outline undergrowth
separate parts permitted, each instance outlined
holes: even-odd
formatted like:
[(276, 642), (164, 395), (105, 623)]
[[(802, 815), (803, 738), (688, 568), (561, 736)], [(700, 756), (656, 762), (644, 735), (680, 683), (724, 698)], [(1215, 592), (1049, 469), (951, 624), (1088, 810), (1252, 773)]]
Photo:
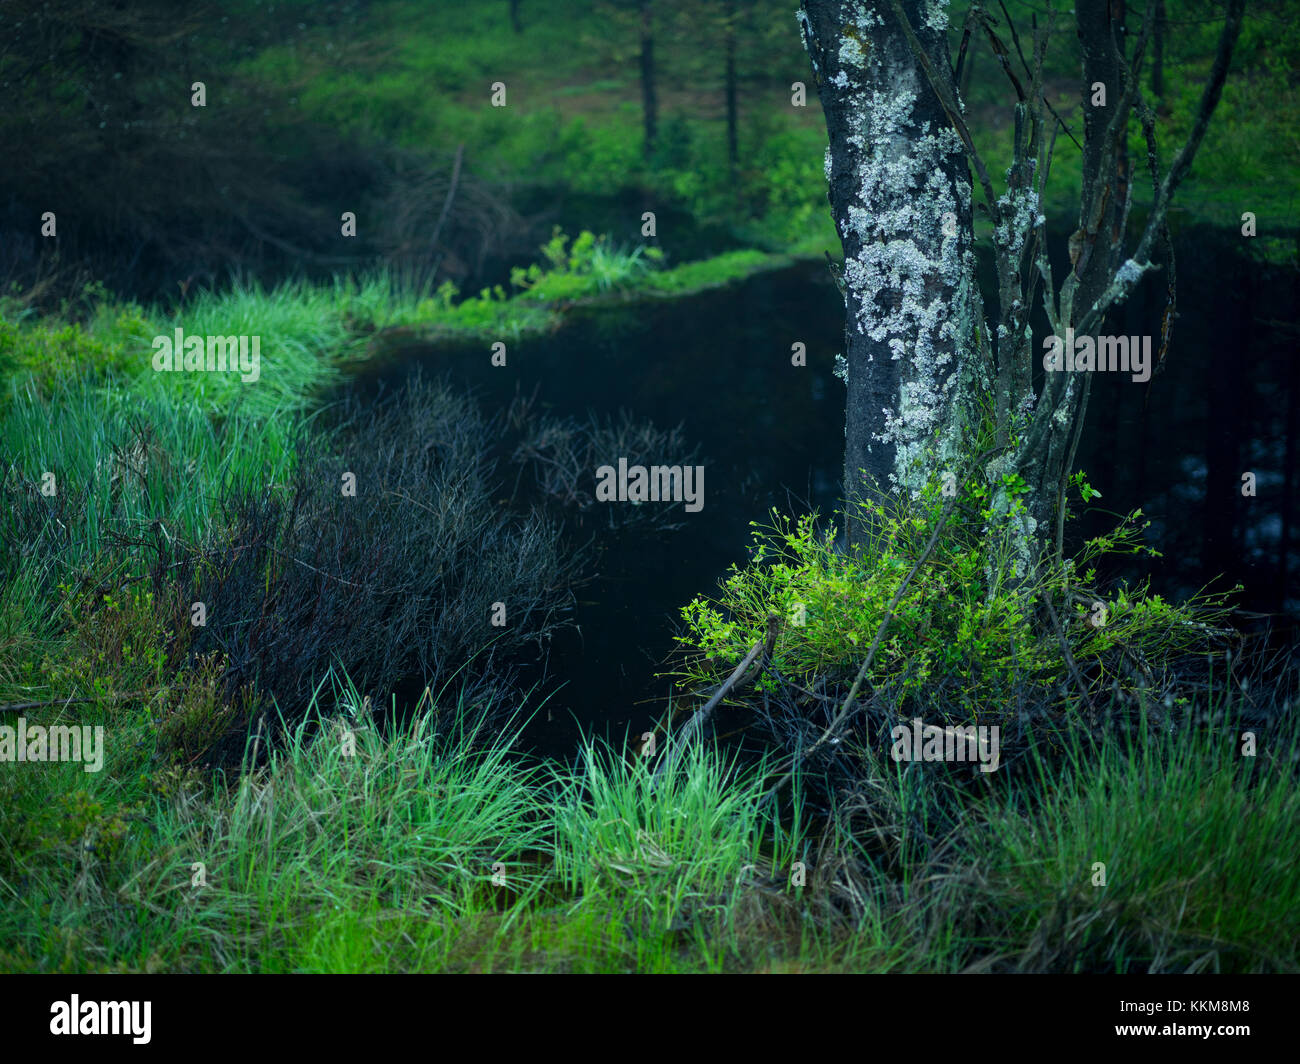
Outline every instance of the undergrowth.
[[(791, 519), (774, 512), (766, 526), (755, 522), (749, 563), (731, 568), (716, 599), (700, 596), (683, 608), (685, 660), (680, 673), (688, 687), (717, 684), (763, 635), (771, 615), (781, 621), (767, 672), (756, 687), (768, 693), (790, 683), (806, 688), (848, 686), (880, 633), (880, 642), (865, 678), (866, 690), (880, 693), (895, 714), (935, 713), (939, 723), (1008, 723), (1027, 709), (1052, 715), (1093, 708), (1102, 695), (1130, 701), (1140, 689), (1168, 693), (1172, 704), (1187, 705), (1173, 668), (1185, 658), (1219, 653), (1230, 637), (1222, 623), (1229, 610), (1228, 595), (1203, 595), (1176, 605), (1142, 587), (1099, 586), (1098, 566), (1118, 555), (1152, 551), (1142, 543), (1141, 511), (1125, 516), (1111, 533), (1088, 540), (1071, 558), (1059, 563), (1048, 554), (1033, 573), (1015, 581), (1007, 548), (989, 531), (995, 517), (984, 486), (964, 486), (960, 496), (945, 494), (938, 478), (917, 496), (861, 504), (871, 518), (868, 538), (849, 553), (840, 548), (834, 528), (820, 527), (814, 514)], [(950, 503), (969, 505), (952, 520)], [(1091, 489), (1076, 479), (1085, 502)]]

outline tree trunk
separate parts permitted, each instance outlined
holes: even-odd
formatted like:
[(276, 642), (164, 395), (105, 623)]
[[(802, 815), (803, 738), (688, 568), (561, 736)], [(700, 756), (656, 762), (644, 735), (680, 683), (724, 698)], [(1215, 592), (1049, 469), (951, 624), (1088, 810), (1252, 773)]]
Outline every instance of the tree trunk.
[(654, 47), (652, 17), (652, 0), (639, 0), (639, 7), (641, 18), (641, 37), (640, 68), (643, 103), (644, 133), (644, 154), (648, 158), (653, 154), (657, 135), (657, 104), (654, 63)]
[[(1033, 570), (1050, 540), (1061, 541), (1066, 481), (1084, 422), (1093, 371), (1039, 358), (1028, 323), (1036, 303), (1050, 320), (1058, 356), (1071, 336), (1095, 338), (1109, 309), (1123, 303), (1151, 264), (1152, 243), (1164, 235), (1170, 201), (1189, 171), (1219, 100), (1242, 23), (1244, 0), (1229, 0), (1218, 48), (1187, 139), (1163, 177), (1153, 172), (1153, 206), (1131, 256), (1125, 253), (1130, 187), (1127, 135), (1135, 106), (1151, 140), (1155, 126), (1139, 94), (1142, 53), (1153, 30), (1155, 9), (1148, 6), (1132, 62), (1125, 55), (1126, 0), (1090, 0), (1076, 4), (1076, 29), (1083, 53), (1084, 141), (1079, 227), (1069, 240), (1070, 270), (1058, 289), (1053, 277), (1040, 201), (1051, 167), (1057, 121), (1040, 81), (1049, 38), (1035, 28), (1029, 91), (1004, 61), (1017, 95), (1013, 162), (999, 197), (964, 119), (947, 48), (947, 0), (803, 0), (798, 16), (827, 122), (829, 196), (844, 252), (846, 417), (846, 539), (861, 542), (872, 526), (854, 500), (877, 501), (899, 491), (913, 492), (940, 472), (983, 478), (996, 531), (1010, 549), (1006, 574), (989, 570), (989, 580), (1019, 582)], [(969, 164), (974, 167), (993, 228), (999, 311), (996, 329), (986, 323), (975, 278)], [(1012, 54), (986, 25), (996, 54)], [(1044, 370), (1041, 396), (1033, 391), (1039, 364)]]
[[(1076, 23), (1083, 54), (1083, 93), (1084, 105), (1083, 179), (1080, 221), (1082, 236), (1081, 254), (1074, 270), (1079, 279), (1075, 319), (1081, 318), (1108, 287), (1123, 253), (1123, 226), (1128, 183), (1127, 126), (1131, 103), (1125, 99), (1123, 91), (1128, 74), (1125, 59), (1125, 0), (1111, 0), (1107, 3), (1079, 3), (1076, 7)], [(1093, 105), (1094, 85), (1105, 86), (1105, 104)]]
[[(867, 535), (871, 523), (852, 502), (856, 499), (878, 500), (897, 491), (914, 490), (937, 473), (956, 467), (964, 449), (970, 450), (973, 398), (987, 383), (980, 347), (981, 302), (975, 279), (970, 174), (962, 143), (888, 6), (845, 0), (804, 0), (799, 18), (827, 124), (829, 197), (844, 253), (846, 414), (844, 483), (847, 540), (852, 546)], [(938, 72), (951, 83), (952, 70), (942, 26), (925, 0), (903, 0), (902, 6), (928, 56), (942, 57)]]
[(1164, 0), (1156, 0), (1156, 10), (1153, 43), (1153, 60), (1151, 82), (1152, 93), (1158, 100), (1164, 96), (1164, 47), (1167, 24), (1166, 10)]
[(738, 163), (737, 108), (737, 94), (735, 52), (736, 38), (736, 0), (727, 0), (724, 43), (725, 53), (725, 95), (727, 150), (728, 164), (733, 177)]
[[(1129, 185), (1127, 134), (1133, 97), (1128, 93), (1128, 67), (1125, 55), (1126, 0), (1076, 4), (1076, 28), (1083, 55), (1084, 132), (1079, 227), (1070, 239), (1071, 272), (1063, 286), (1066, 326), (1077, 328), (1111, 286), (1125, 254)], [(1094, 374), (1056, 374), (1057, 379), (1044, 386), (1046, 412), (1053, 413), (1031, 447), (1018, 455), (1016, 463), (1030, 489), (1026, 501), (1030, 528), (1038, 533), (1040, 543), (1060, 524), (1065, 481), (1085, 416)], [(1104, 326), (1104, 316), (1086, 331), (1095, 338)], [(1099, 85), (1104, 91), (1104, 103), (1094, 103)], [(1031, 555), (1041, 543), (1028, 544)]]

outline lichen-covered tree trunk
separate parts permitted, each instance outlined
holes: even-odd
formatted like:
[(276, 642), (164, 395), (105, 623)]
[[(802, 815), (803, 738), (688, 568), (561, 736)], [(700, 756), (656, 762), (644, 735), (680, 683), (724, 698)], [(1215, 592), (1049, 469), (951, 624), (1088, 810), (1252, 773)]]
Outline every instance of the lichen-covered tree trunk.
[[(870, 524), (851, 501), (915, 488), (954, 463), (973, 442), (975, 398), (987, 385), (987, 337), (982, 336), (982, 308), (975, 277), (969, 168), (961, 140), (885, 0), (804, 0), (798, 15), (830, 135), (826, 165), (831, 205), (842, 243), (846, 323), (844, 362), (847, 390), (845, 474), (846, 532), (850, 543), (861, 540)], [(939, 69), (951, 80), (946, 39), (946, 0), (904, 0), (902, 5), (926, 53), (945, 58)]]
[[(1244, 0), (1228, 0), (1218, 48), (1187, 140), (1162, 178), (1154, 117), (1139, 88), (1144, 51), (1154, 30), (1155, 8), (1149, 4), (1130, 58), (1126, 44), (1126, 0), (1090, 0), (1076, 4), (1075, 25), (1083, 60), (1083, 167), (1079, 227), (1069, 242), (1070, 269), (1058, 289), (1047, 252), (1046, 219), (1040, 211), (1060, 120), (1044, 93), (1043, 70), (1053, 16), (1034, 30), (1030, 57), (1012, 37), (1028, 87), (1008, 61), (1002, 65), (1016, 94), (1013, 156), (1004, 194), (998, 195), (964, 118), (947, 43), (948, 0), (802, 0), (798, 18), (827, 121), (829, 197), (844, 251), (846, 414), (846, 532), (852, 544), (871, 528), (855, 500), (915, 490), (939, 473), (983, 478), (991, 524), (1010, 548), (1006, 574), (989, 570), (990, 581), (1028, 576), (1053, 538), (1062, 543), (1065, 485), (1084, 420), (1094, 368), (1043, 361), (1042, 395), (1033, 391), (1039, 359), (1029, 327), (1030, 311), (1041, 304), (1059, 349), (1069, 337), (1094, 338), (1110, 308), (1124, 302), (1151, 263), (1153, 242), (1162, 237), (1168, 261), (1169, 304), (1162, 322), (1160, 359), (1165, 355), (1174, 294), (1172, 247), (1166, 223), (1171, 197), (1190, 168), (1219, 99), (1242, 22)], [(990, 221), (998, 284), (998, 318), (986, 324), (975, 272), (971, 203), (973, 168)], [(1135, 115), (1146, 139), (1153, 202), (1132, 255), (1125, 252), (1132, 187), (1126, 139)], [(999, 56), (1011, 56), (987, 12), (972, 6), (965, 29), (981, 25)]]

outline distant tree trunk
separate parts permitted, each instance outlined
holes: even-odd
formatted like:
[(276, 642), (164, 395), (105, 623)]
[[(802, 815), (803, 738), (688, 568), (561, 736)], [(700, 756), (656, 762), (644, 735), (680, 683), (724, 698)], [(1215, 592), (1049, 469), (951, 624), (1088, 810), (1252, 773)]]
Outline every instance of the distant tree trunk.
[(639, 7), (641, 18), (641, 40), (640, 63), (644, 124), (644, 153), (648, 159), (653, 153), (657, 135), (657, 104), (654, 63), (654, 46), (652, 16), (652, 0), (639, 0)]
[(737, 6), (736, 0), (727, 0), (725, 20), (725, 94), (727, 149), (728, 164), (733, 176), (738, 165), (737, 104), (736, 67), (735, 58)]
[(1164, 47), (1167, 24), (1166, 12), (1164, 0), (1156, 0), (1156, 11), (1153, 44), (1153, 60), (1151, 82), (1152, 92), (1157, 99), (1162, 98), (1164, 94), (1163, 66), (1164, 60)]
[[(806, 0), (799, 15), (829, 133), (829, 197), (844, 252), (846, 413), (844, 486), (847, 540), (851, 545), (861, 540), (870, 526), (852, 502), (918, 486), (939, 470), (923, 468), (923, 446), (936, 445), (938, 462), (956, 461), (972, 414), (968, 408), (979, 377), (975, 334), (982, 312), (974, 276), (973, 233), (969, 171), (962, 144), (945, 111), (892, 15), (880, 19), (851, 0)], [(944, 32), (925, 23), (931, 5), (923, 0), (903, 0), (903, 7), (928, 54), (948, 58)], [(952, 64), (941, 66), (951, 83)]]
[(522, 33), (522, 27), (519, 10), (521, 0), (510, 0), (509, 7), (511, 27), (516, 34)]

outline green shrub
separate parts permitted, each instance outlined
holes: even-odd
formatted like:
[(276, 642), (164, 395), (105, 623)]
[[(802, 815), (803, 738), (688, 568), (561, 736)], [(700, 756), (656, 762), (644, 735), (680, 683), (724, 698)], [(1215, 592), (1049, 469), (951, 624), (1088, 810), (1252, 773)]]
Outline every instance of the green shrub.
[[(812, 515), (793, 520), (776, 515), (765, 529), (755, 522), (754, 549), (748, 566), (732, 566), (716, 602), (699, 596), (681, 611), (687, 632), (680, 638), (689, 655), (683, 676), (691, 686), (718, 682), (763, 634), (770, 614), (783, 620), (773, 656), (774, 671), (808, 688), (821, 682), (848, 687), (887, 619), (879, 646), (866, 677), (866, 691), (886, 692), (897, 713), (930, 709), (953, 723), (1006, 721), (1022, 705), (1064, 708), (1080, 700), (1066, 648), (1091, 698), (1110, 689), (1133, 691), (1183, 654), (1210, 653), (1216, 623), (1226, 614), (1225, 597), (1204, 595), (1178, 607), (1147, 591), (1120, 586), (1107, 593), (1091, 586), (1099, 558), (1143, 550), (1137, 510), (1110, 534), (1090, 540), (1073, 560), (1058, 566), (1050, 558), (1022, 580), (1007, 579), (1012, 567), (1001, 540), (985, 531), (997, 521), (985, 486), (963, 488), (969, 516), (948, 521), (928, 557), (924, 553), (947, 503), (937, 479), (915, 500), (904, 497), (892, 506), (868, 505), (873, 530), (869, 541), (850, 554), (836, 548), (834, 531), (819, 531)], [(1058, 636), (1044, 608), (1044, 599), (1058, 606), (1062, 631)], [(1005, 484), (1014, 510), (1023, 487), (1013, 478)], [(891, 613), (894, 596), (919, 561), (919, 567)], [(775, 690), (779, 683), (769, 675), (759, 689)]]
[(154, 335), (153, 327), (143, 316), (139, 307), (132, 304), (101, 315), (92, 324), (17, 321), (0, 316), (0, 380), (10, 378), (20, 387), (27, 386), (38, 398), (49, 399), (56, 382), (76, 378), (95, 381), (111, 373), (134, 376), (149, 364), (149, 338)]

